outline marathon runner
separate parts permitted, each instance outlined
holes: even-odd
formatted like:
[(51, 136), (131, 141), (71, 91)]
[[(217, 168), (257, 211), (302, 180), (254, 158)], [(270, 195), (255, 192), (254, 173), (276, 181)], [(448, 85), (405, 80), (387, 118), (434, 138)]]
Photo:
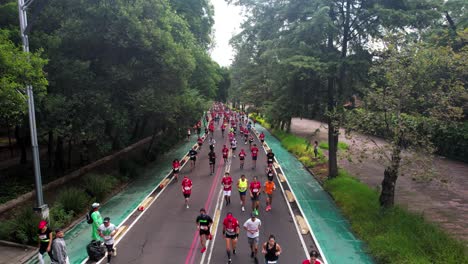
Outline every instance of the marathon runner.
[(53, 236), (52, 231), (48, 226), (48, 225), (47, 221), (43, 220), (39, 221), (38, 230), (37, 236), (38, 234), (39, 252), (38, 256), (39, 262), (41, 264), (45, 264), (43, 256), (47, 252), (49, 256), (52, 260), (53, 256), (52, 255), (52, 250), (51, 245), (52, 247)]
[(222, 136), (224, 139), (224, 133), (226, 129), (226, 125), (227, 127), (226, 123), (223, 122), (222, 126), (221, 127)]
[(210, 150), (209, 155), (208, 153), (209, 159), (210, 171), (210, 175), (214, 174), (215, 170), (216, 155), (214, 151), (215, 150)]
[(189, 155), (191, 163), (191, 169), (192, 171), (195, 166), (196, 160), (196, 158), (198, 153), (195, 149), (195, 147), (194, 147), (189, 151)]
[(240, 169), (243, 169), (244, 165), (245, 158), (246, 154), (244, 150), (245, 149), (241, 149), (240, 153), (239, 154), (240, 165)]
[(226, 203), (226, 206), (230, 204), (231, 202), (230, 196), (231, 198), (232, 185), (233, 181), (231, 176), (230, 176), (229, 172), (225, 172), (225, 174), (221, 182), (221, 183), (223, 187), (223, 192)]
[(216, 140), (212, 137), (210, 137), (209, 144), (210, 151), (214, 151)]
[(192, 185), (192, 181), (186, 176), (185, 175), (182, 181), (182, 190), (185, 201), (185, 205), (188, 210), (189, 207), (189, 200), (191, 195)]
[(254, 138), (252, 134), (250, 134), (249, 138), (248, 142), (249, 140), (249, 147), (251, 147), (253, 142), (254, 142)]
[(103, 224), (101, 224), (98, 230), (99, 231), (99, 235), (104, 239), (104, 243), (107, 249), (107, 263), (111, 263), (111, 257), (117, 255), (117, 251), (114, 247), (114, 237), (118, 230), (118, 229), (114, 224), (110, 223), (110, 219), (109, 217), (105, 217), (103, 221)]
[(235, 137), (234, 137), (231, 142), (232, 155), (235, 159), (235, 156), (236, 158), (235, 151), (237, 147), (237, 141)]
[(191, 128), (189, 127), (187, 131), (187, 141), (190, 141), (191, 132)]
[(277, 243), (274, 235), (270, 235), (268, 241), (263, 244), (262, 251), (265, 257), (265, 263), (268, 264), (276, 264), (278, 263), (279, 255), (281, 254), (282, 250), (279, 244)]
[(196, 219), (197, 228), (199, 231), (200, 241), (202, 248), (200, 252), (203, 253), (206, 251), (206, 240), (211, 240), (212, 237), (210, 232), (210, 228), (213, 222), (212, 218), (206, 214), (206, 210), (204, 208), (200, 209), (200, 214)]
[(269, 149), (267, 155), (266, 154), (267, 160), (267, 164), (269, 168), (270, 166), (270, 169), (273, 165), (274, 160), (274, 156), (275, 156), (271, 149)]
[(252, 169), (253, 171), (256, 167), (256, 163), (258, 155), (259, 149), (258, 149), (256, 144), (255, 143), (251, 149), (252, 162), (253, 162)]
[(247, 233), (248, 242), (250, 246), (251, 252), (251, 258), (254, 258), (255, 263), (257, 264), (258, 262), (257, 255), (259, 239), (259, 233), (261, 225), (261, 220), (257, 218), (256, 219), (256, 215), (252, 213), (250, 218), (245, 222), (243, 226)]
[(226, 244), (226, 250), (228, 258), (228, 264), (232, 263), (231, 256), (231, 243), (232, 245), (232, 252), (235, 256), (236, 253), (237, 239), (239, 235), (240, 230), (238, 220), (234, 218), (231, 212), (228, 212), (226, 217), (223, 221), (223, 234), (225, 238)]
[(267, 174), (266, 172), (267, 179), (273, 181), (274, 173), (274, 172), (273, 168), (268, 167), (267, 170)]
[(229, 150), (226, 145), (223, 145), (222, 151), (222, 155), (224, 160), (225, 165), (227, 163), (228, 155)]
[(245, 199), (247, 190), (249, 185), (248, 186), (248, 181), (243, 173), (237, 183), (237, 187), (239, 192), (241, 203), (242, 208), (241, 208), (244, 213), (245, 210)]
[(248, 142), (250, 133), (248, 129), (246, 127), (244, 130), (244, 138), (245, 146)]
[(267, 196), (266, 201), (266, 209), (265, 209), (267, 212), (271, 210), (272, 199), (273, 193), (276, 189), (275, 183), (274, 183), (272, 179), (268, 179), (265, 183), (264, 188), (264, 192), (265, 192)]
[(262, 131), (261, 134), (260, 133), (259, 138), (262, 144), (263, 144), (265, 139), (265, 135)]
[(310, 259), (307, 259), (302, 262), (302, 264), (322, 264), (322, 262), (318, 259), (319, 255), (319, 253), (317, 251), (313, 250), (309, 253), (310, 255)]
[(172, 163), (173, 173), (174, 178), (177, 182), (179, 172), (180, 170), (180, 161), (178, 159), (174, 159)]
[(256, 175), (255, 177), (254, 175), (253, 180), (250, 184), (250, 188), (249, 188), (251, 200), (252, 202), (252, 214), (253, 212), (256, 216), (257, 215), (259, 214), (258, 210), (259, 206), (259, 199), (261, 188), (261, 183), (258, 181)]
[(203, 139), (200, 137), (198, 137), (197, 141), (198, 147), (199, 145), (199, 150), (203, 149), (202, 148), (203, 143)]

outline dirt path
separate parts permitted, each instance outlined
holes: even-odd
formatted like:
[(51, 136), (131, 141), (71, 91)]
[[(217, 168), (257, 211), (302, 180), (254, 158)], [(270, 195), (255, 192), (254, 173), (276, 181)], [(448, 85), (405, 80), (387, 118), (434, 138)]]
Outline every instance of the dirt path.
[[(413, 212), (422, 213), (426, 218), (440, 226), (455, 237), (465, 241), (468, 245), (468, 164), (461, 162), (452, 160), (439, 156), (433, 156), (432, 161), (443, 180), (421, 181), (416, 181), (408, 176), (402, 176), (398, 178), (396, 190), (396, 202), (401, 206), (407, 208)], [(365, 183), (374, 188), (380, 188), (381, 182), (383, 178), (384, 166), (378, 161), (371, 158), (367, 158), (361, 163), (353, 163), (344, 158), (339, 161), (339, 166), (345, 169)], [(299, 136), (306, 137), (313, 142), (314, 140), (327, 142), (327, 125), (317, 121), (306, 119), (293, 118), (291, 128), (291, 132)], [(351, 140), (359, 143), (352, 145), (355, 148), (373, 147), (367, 143), (366, 136), (360, 135), (354, 135), (352, 139), (345, 138), (342, 130), (339, 140), (348, 143), (351, 147)], [(378, 144), (383, 144), (386, 142), (379, 138), (371, 138)]]

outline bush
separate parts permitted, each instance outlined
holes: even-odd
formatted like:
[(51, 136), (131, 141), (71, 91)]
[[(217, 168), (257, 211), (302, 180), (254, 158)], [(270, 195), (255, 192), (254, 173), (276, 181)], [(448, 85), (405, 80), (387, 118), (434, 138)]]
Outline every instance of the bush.
[(404, 210), (398, 207), (382, 212), (378, 202), (378, 193), (352, 177), (344, 171), (340, 170), (338, 177), (327, 181), (324, 186), (332, 195), (344, 214), (348, 218), (355, 233), (367, 243), (371, 254), (375, 257), (378, 263), (468, 263), (468, 258), (466, 254), (466, 249), (463, 244), (450, 237), (434, 225), (429, 223), (422, 217)]
[(125, 159), (126, 160), (122, 160), (119, 164), (119, 170), (120, 174), (131, 179), (133, 179), (137, 177), (140, 174), (141, 170), (139, 165), (133, 160)]
[(343, 150), (347, 150), (349, 149), (349, 145), (347, 143), (343, 142), (338, 142), (338, 149)]
[(328, 150), (329, 148), (329, 146), (327, 142), (320, 142), (319, 144), (319, 148)]
[(12, 240), (14, 229), (15, 231), (14, 225), (14, 221), (8, 220), (3, 220), (1, 221), (0, 222), (0, 240)]
[(62, 228), (68, 225), (73, 219), (73, 213), (68, 213), (63, 207), (60, 203), (56, 203), (50, 210), (49, 214), (50, 226), (53, 229), (58, 228)]
[(90, 197), (82, 190), (75, 188), (70, 188), (62, 191), (58, 194), (57, 198), (56, 203), (59, 203), (66, 212), (75, 216), (81, 213), (86, 208), (90, 201)]
[(108, 193), (109, 194), (118, 183), (118, 180), (114, 177), (110, 175), (102, 174), (104, 175), (94, 174), (87, 174), (84, 178), (84, 187), (87, 193), (96, 199), (96, 201), (103, 201)]

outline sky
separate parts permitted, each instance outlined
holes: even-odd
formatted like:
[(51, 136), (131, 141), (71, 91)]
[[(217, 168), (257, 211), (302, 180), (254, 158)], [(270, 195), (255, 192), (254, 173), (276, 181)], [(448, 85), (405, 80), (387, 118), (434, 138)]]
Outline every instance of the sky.
[(211, 53), (211, 57), (222, 66), (229, 66), (232, 62), (234, 55), (234, 53), (229, 43), (230, 38), (237, 33), (240, 32), (240, 26), (242, 21), (241, 10), (239, 7), (232, 5), (228, 5), (225, 0), (210, 0), (214, 7), (215, 17), (214, 15), (215, 22), (214, 26), (215, 46)]

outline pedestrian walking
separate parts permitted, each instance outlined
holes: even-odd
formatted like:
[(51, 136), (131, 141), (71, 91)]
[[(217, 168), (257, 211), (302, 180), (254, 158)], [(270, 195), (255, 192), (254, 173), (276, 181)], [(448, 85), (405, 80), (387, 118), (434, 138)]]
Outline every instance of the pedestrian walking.
[(98, 230), (101, 237), (104, 241), (104, 243), (107, 249), (107, 263), (110, 263), (111, 261), (112, 256), (116, 256), (117, 255), (117, 251), (114, 247), (114, 237), (118, 230), (116, 226), (110, 222), (110, 218), (109, 217), (105, 217), (103, 221), (103, 224), (101, 224)]
[(67, 249), (65, 241), (63, 238), (64, 237), (64, 233), (62, 229), (57, 229), (56, 228), (55, 233), (56, 238), (53, 240), (52, 245), (52, 253), (51, 264), (69, 264), (69, 258), (67, 253)]
[(90, 215), (90, 216), (92, 220), (92, 240), (100, 240), (100, 239), (99, 230), (98, 232), (99, 227), (103, 222), (103, 220), (99, 211), (100, 205), (100, 204), (95, 202), (95, 203), (92, 204), (92, 212)]
[(262, 249), (262, 253), (265, 257), (265, 264), (278, 264), (279, 255), (283, 252), (280, 246), (276, 241), (276, 239), (274, 235), (270, 235), (268, 241), (263, 244)]
[(258, 250), (259, 237), (261, 225), (261, 220), (257, 218), (255, 214), (253, 213), (252, 213), (250, 218), (245, 222), (243, 226), (247, 233), (248, 242), (251, 250), (251, 258), (254, 258), (255, 263), (259, 263), (258, 262), (257, 254)]
[(314, 141), (314, 145), (313, 149), (315, 157), (316, 159), (318, 156), (318, 142), (316, 141)]
[(47, 221), (43, 220), (42, 219), (39, 223), (38, 228), (38, 246), (39, 250), (38, 255), (38, 259), (40, 264), (44, 264), (44, 254), (47, 253), (52, 260), (52, 248), (53, 236), (52, 231), (48, 226), (48, 225)]
[(206, 240), (211, 240), (212, 236), (210, 232), (210, 228), (213, 222), (212, 218), (208, 215), (207, 216), (206, 211), (203, 207), (201, 210), (200, 208), (200, 214), (196, 219), (197, 229), (199, 230), (200, 242), (202, 247), (201, 252), (203, 254), (206, 250)]

